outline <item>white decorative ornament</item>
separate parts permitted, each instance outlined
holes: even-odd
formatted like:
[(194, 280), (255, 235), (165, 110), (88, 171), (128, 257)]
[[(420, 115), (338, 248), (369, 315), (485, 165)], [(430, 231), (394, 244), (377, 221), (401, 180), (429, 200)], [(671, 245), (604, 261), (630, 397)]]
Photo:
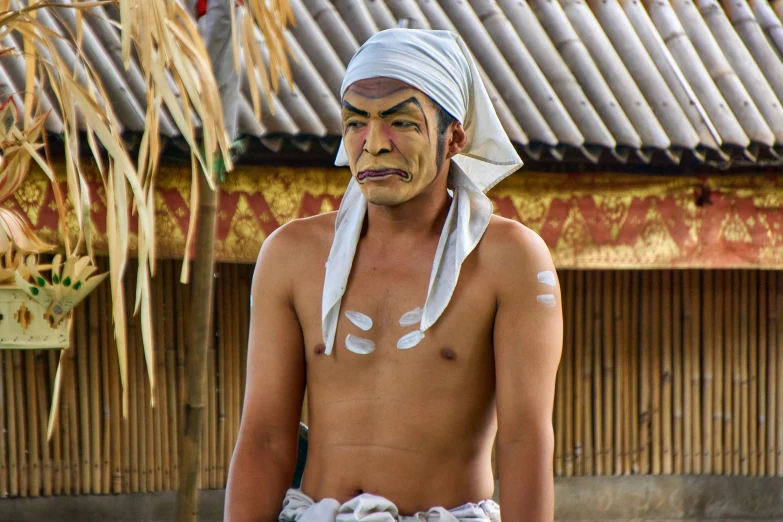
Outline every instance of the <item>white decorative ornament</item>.
[(537, 278), (539, 282), (549, 286), (556, 286), (557, 282), (555, 275), (552, 271), (542, 271), (537, 274)]
[(420, 343), (420, 342), (426, 335), (420, 330), (415, 330), (400, 338), (397, 344), (397, 348), (402, 349), (408, 349), (413, 347)]
[(413, 310), (407, 312), (400, 318), (399, 323), (402, 327), (411, 326), (420, 323), (422, 318), (423, 310), (421, 307), (418, 307)]
[(543, 294), (536, 296), (537, 302), (548, 308), (552, 308), (555, 307), (556, 302), (554, 294)]
[(350, 351), (357, 354), (364, 355), (368, 354), (374, 351), (375, 345), (373, 341), (348, 334), (345, 341), (346, 343), (346, 348)]
[(349, 310), (345, 312), (345, 316), (357, 327), (364, 331), (369, 331), (372, 327), (373, 323), (372, 319), (368, 316), (359, 312)]

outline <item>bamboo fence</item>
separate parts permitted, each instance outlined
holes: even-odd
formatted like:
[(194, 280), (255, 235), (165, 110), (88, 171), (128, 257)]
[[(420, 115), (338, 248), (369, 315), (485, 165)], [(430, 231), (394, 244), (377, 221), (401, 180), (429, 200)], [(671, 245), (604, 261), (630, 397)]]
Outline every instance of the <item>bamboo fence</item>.
[[(557, 378), (558, 386), (554, 409), (554, 426), (566, 431), (556, 440), (555, 475), (704, 474), (783, 476), (783, 272), (750, 270), (653, 270), (645, 271), (566, 271), (560, 274), (564, 312), (564, 348)], [(569, 390), (568, 383), (584, 383)]]
[[(556, 476), (647, 474), (718, 474), (783, 476), (783, 272), (766, 271), (568, 271), (560, 273), (565, 324), (563, 354), (558, 372), (553, 419), (556, 437), (554, 471)], [(76, 311), (71, 334), (72, 344), (64, 359), (65, 379), (58, 427), (51, 441), (45, 440), (57, 352), (0, 350), (0, 497), (126, 493), (177, 489), (178, 434), (183, 424), (184, 358), (188, 337), (190, 287), (178, 284), (181, 261), (160, 260), (150, 295), (156, 305), (154, 364), (157, 380), (155, 408), (150, 407), (150, 393), (138, 320), (128, 320), (129, 413), (126, 419), (121, 416), (121, 390), (111, 322), (109, 285), (102, 285)], [(208, 393), (200, 483), (203, 488), (224, 488), (239, 425), (245, 380), (251, 265), (218, 264), (215, 271), (214, 337), (208, 360)], [(136, 290), (132, 276), (126, 280), (127, 307), (131, 311)]]

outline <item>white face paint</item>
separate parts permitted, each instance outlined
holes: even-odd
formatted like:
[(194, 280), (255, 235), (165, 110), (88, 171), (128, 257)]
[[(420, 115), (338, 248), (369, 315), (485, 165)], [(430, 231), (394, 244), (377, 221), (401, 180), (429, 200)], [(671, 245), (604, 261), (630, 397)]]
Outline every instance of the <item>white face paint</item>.
[(253, 298), (251, 294), (250, 299), (250, 306), (252, 309), (253, 303)]
[(423, 311), (421, 307), (418, 307), (413, 310), (407, 312), (400, 318), (399, 323), (402, 327), (411, 326), (420, 323), (422, 318)]
[(548, 308), (552, 308), (555, 307), (556, 302), (554, 294), (543, 294), (536, 297), (538, 303)]
[(357, 354), (363, 355), (368, 354), (374, 351), (375, 346), (373, 341), (348, 334), (345, 341), (346, 343), (346, 348), (350, 351)]
[(549, 286), (556, 286), (556, 281), (557, 283), (556, 277), (554, 273), (550, 271), (542, 271), (537, 274), (537, 278), (539, 282)]
[(417, 345), (425, 336), (423, 332), (419, 330), (415, 330), (400, 338), (397, 344), (397, 348), (402, 349), (408, 349), (413, 347)]
[(345, 316), (357, 327), (364, 331), (369, 331), (372, 327), (373, 323), (372, 319), (368, 316), (359, 312), (349, 310), (345, 312)]

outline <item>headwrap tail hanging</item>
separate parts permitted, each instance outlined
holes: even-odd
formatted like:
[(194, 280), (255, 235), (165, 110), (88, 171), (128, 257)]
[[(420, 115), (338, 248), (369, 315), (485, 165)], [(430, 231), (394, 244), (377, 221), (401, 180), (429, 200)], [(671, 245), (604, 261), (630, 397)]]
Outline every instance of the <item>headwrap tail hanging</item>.
[[(462, 263), (479, 242), (489, 223), (493, 208), (491, 203), (484, 193), (521, 166), (522, 162), (502, 127), (469, 51), (460, 37), (448, 31), (389, 29), (376, 34), (365, 42), (350, 62), (341, 89), (341, 96), (351, 84), (364, 79), (383, 77), (397, 79), (418, 89), (431, 98), (462, 124), (467, 136), (467, 144), (462, 153), (452, 158), (448, 184), (454, 195), (436, 252), (420, 327), (422, 332), (431, 327), (446, 309), (457, 283)], [(357, 183), (352, 179), (342, 200), (335, 225), (335, 236), (327, 264), (322, 303), (322, 330), (327, 355), (333, 350), (341, 302), (347, 283), (368, 204)], [(334, 164), (348, 166), (348, 158), (342, 142)]]

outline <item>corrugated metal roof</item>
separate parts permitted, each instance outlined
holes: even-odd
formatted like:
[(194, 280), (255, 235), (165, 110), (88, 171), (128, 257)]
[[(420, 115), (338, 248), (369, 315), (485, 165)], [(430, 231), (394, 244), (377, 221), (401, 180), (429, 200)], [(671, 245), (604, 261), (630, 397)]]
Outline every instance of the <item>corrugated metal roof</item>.
[[(783, 162), (783, 0), (733, 0), (721, 3), (709, 0), (439, 0), (290, 0), (298, 24), (288, 32), (294, 85), (284, 85), (264, 111), (260, 122), (253, 116), (248, 83), (244, 82), (238, 116), (239, 132), (260, 138), (270, 148), (278, 147), (282, 138), (290, 137), (304, 150), (318, 142), (332, 149), (341, 133), (339, 89), (348, 61), (361, 44), (375, 32), (392, 27), (447, 29), (460, 34), (476, 57), (489, 92), (506, 131), (528, 156), (597, 160), (610, 154), (621, 161), (648, 161), (652, 159), (679, 162), (686, 151), (699, 161)], [(85, 17), (84, 50), (109, 93), (111, 103), (127, 130), (139, 132), (144, 126), (144, 84), (137, 66), (122, 69), (118, 29), (105, 18), (117, 20), (115, 8), (95, 8), (96, 17)], [(18, 91), (24, 83), (24, 59), (7, 55), (0, 60), (0, 95)], [(74, 25), (73, 12), (65, 8), (40, 15), (41, 22), (65, 35)], [(161, 130), (166, 136), (176, 136), (176, 128), (164, 114)], [(53, 133), (62, 128), (55, 110), (46, 128)], [(51, 107), (52, 91), (44, 85), (44, 108)], [(19, 46), (15, 36), (5, 36), (4, 46)]]

